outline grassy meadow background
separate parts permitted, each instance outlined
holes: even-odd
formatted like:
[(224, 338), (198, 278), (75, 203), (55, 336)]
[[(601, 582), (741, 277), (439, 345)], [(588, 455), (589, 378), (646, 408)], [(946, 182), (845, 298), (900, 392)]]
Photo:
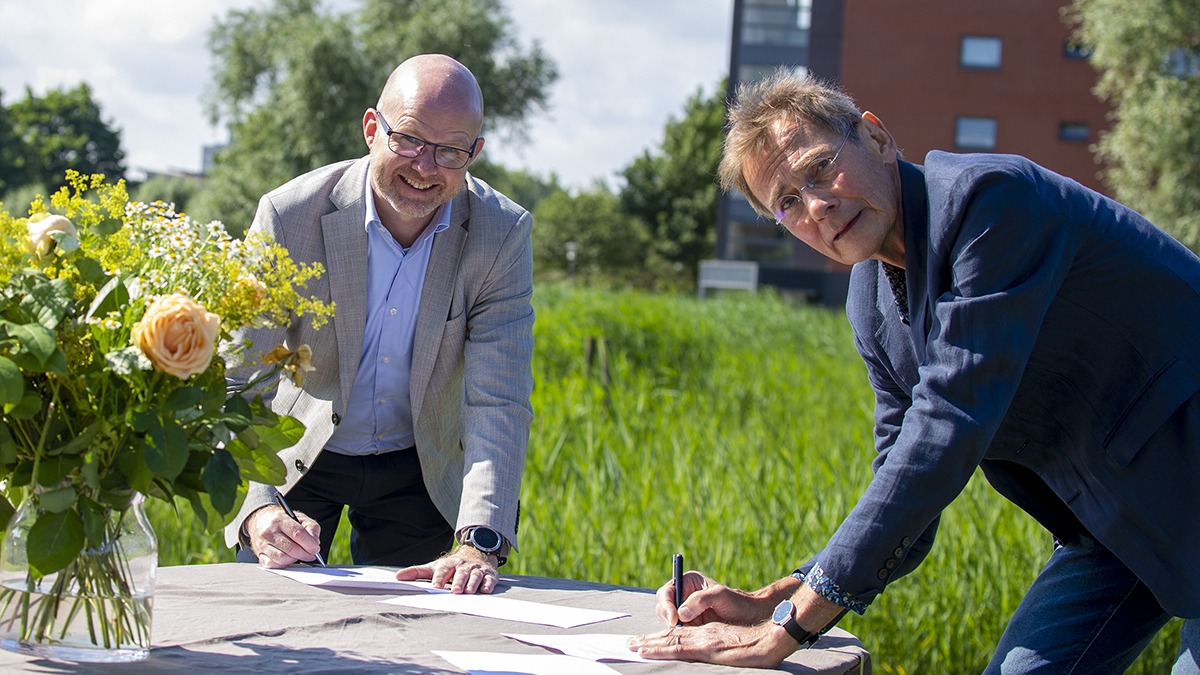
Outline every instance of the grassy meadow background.
[[(518, 552), (504, 571), (656, 588), (669, 577), (671, 554), (682, 551), (689, 566), (732, 586), (754, 590), (788, 573), (822, 547), (871, 480), (873, 398), (844, 313), (796, 305), (767, 292), (698, 301), (687, 297), (581, 289), (567, 285), (538, 285), (535, 290), (534, 419), (524, 478)], [(997, 495), (978, 474), (945, 513), (932, 554), (916, 572), (896, 582), (861, 616), (849, 615), (839, 625), (857, 635), (871, 652), (877, 673), (958, 675), (982, 672), (1009, 616), (1051, 551), (1050, 535), (1018, 509)], [(204, 535), (186, 504), (177, 512), (157, 501), (149, 508), (159, 539), (161, 566), (232, 561), (220, 537)], [(1179, 641), (1177, 620), (1158, 637), (1130, 673), (1168, 673)], [(349, 563), (347, 526), (341, 527), (330, 559), (334, 563)], [(593, 341), (591, 366), (585, 357), (590, 337)]]

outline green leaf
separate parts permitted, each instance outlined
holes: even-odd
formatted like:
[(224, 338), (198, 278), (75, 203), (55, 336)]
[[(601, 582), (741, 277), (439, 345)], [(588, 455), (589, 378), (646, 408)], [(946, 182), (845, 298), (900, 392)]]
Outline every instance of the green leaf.
[(305, 426), (294, 417), (285, 416), (279, 418), (279, 424), (270, 427), (253, 426), (252, 429), (258, 433), (259, 446), (276, 452), (294, 446), (304, 434)]
[(181, 386), (170, 393), (162, 405), (162, 409), (166, 411), (177, 411), (192, 408), (200, 403), (208, 393), (205, 388), (192, 386)]
[(203, 524), (205, 532), (209, 534), (219, 533), (224, 527), (230, 523), (240, 510), (246, 495), (246, 485), (239, 485), (236, 490), (235, 498), (232, 506), (228, 512), (223, 513), (219, 512), (213, 507), (210, 495), (193, 491), (180, 491), (181, 494), (187, 497), (194, 511)]
[(146, 493), (154, 476), (147, 466), (144, 457), (144, 445), (141, 441), (130, 445), (120, 451), (117, 460), (118, 468), (128, 481), (129, 486), (138, 491)]
[(17, 460), (17, 449), (7, 425), (0, 421), (0, 464), (5, 465), (11, 464)]
[(223, 514), (228, 513), (232, 508), (236, 495), (237, 488), (241, 482), (239, 467), (232, 456), (225, 450), (219, 448), (214, 450), (211, 457), (202, 472), (202, 479), (214, 509)]
[(187, 462), (189, 453), (188, 438), (183, 429), (173, 420), (162, 420), (147, 432), (144, 453), (146, 465), (151, 472), (167, 481), (173, 481), (183, 469)]
[(16, 325), (11, 323), (8, 327), (8, 333), (19, 340), (23, 347), (36, 358), (41, 365), (45, 365), (47, 361), (57, 349), (57, 337), (55, 332), (41, 325), (35, 324)]
[(131, 426), (134, 431), (140, 433), (145, 433), (159, 423), (159, 417), (156, 411), (152, 410), (139, 410), (132, 413)]
[(73, 510), (68, 510), (61, 513), (42, 513), (29, 531), (27, 550), (29, 565), (36, 576), (45, 576), (63, 569), (75, 558), (82, 549), (85, 539), (83, 523), (79, 514)]
[(17, 419), (31, 419), (42, 409), (42, 400), (36, 393), (30, 392), (26, 392), (19, 403), (15, 405), (7, 404), (4, 406), (5, 414)]
[(38, 497), (39, 506), (46, 511), (53, 513), (61, 513), (74, 506), (77, 496), (76, 489), (72, 486), (65, 487), (41, 493)]
[(78, 456), (43, 457), (38, 465), (38, 475), (37, 480), (38, 484), (44, 487), (56, 487), (74, 470), (80, 467), (84, 461)]
[(282, 485), (286, 480), (287, 468), (274, 452), (252, 449), (235, 439), (226, 445), (226, 449), (230, 452), (246, 480), (272, 485)]
[(104, 544), (105, 534), (105, 509), (85, 495), (79, 495), (78, 500), (80, 513), (82, 517), (84, 531), (87, 544), (92, 548), (98, 548)]
[(151, 362), (136, 347), (131, 346), (105, 353), (105, 362), (114, 372), (120, 375), (128, 376), (139, 370), (150, 370), (152, 366)]
[(228, 421), (227, 424), (234, 432), (239, 432), (250, 424), (250, 419), (254, 415), (248, 402), (240, 396), (233, 396), (225, 403), (225, 412), (228, 414), (236, 415), (245, 419), (245, 423)]
[(112, 311), (119, 311), (129, 303), (129, 293), (119, 277), (114, 276), (98, 291), (85, 315), (85, 319), (90, 319), (97, 316), (102, 318)]
[(14, 508), (4, 495), (0, 492), (0, 522), (7, 524), (15, 512)]
[(71, 309), (74, 303), (74, 288), (68, 279), (57, 278), (47, 282), (34, 286), (20, 302), (20, 309), (36, 319), (39, 324), (51, 330), (55, 329)]
[(24, 392), (24, 379), (17, 365), (8, 358), (0, 357), (0, 404), (7, 406), (21, 402)]
[(92, 227), (91, 231), (103, 237), (106, 237), (118, 231), (124, 226), (120, 219), (110, 217), (104, 219)]
[(87, 486), (94, 489), (101, 487), (101, 480), (99, 474), (99, 467), (98, 458), (95, 453), (89, 452), (84, 457), (84, 462), (81, 468), (81, 474)]
[(57, 455), (73, 455), (78, 454), (86, 450), (96, 435), (102, 425), (101, 421), (97, 420), (83, 429), (77, 436), (63, 446), (49, 450), (48, 454), (52, 456)]
[(102, 267), (96, 260), (86, 257), (80, 257), (73, 262), (79, 273), (81, 281), (92, 284), (96, 284), (104, 280), (107, 275)]
[(55, 231), (48, 234), (55, 242), (60, 253), (67, 254), (74, 252), (80, 248), (80, 242), (77, 236), (61, 231)]

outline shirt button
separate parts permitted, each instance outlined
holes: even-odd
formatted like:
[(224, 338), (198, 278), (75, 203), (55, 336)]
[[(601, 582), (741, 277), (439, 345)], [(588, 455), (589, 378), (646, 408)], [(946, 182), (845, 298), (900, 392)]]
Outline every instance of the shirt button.
[(306, 468), (302, 460), (296, 459), (294, 463), (297, 472), (302, 473), (306, 470)]
[(388, 363), (390, 362), (390, 358), (388, 357), (384, 357), (383, 360), (384, 363)]
[(394, 316), (397, 312), (398, 311), (394, 308), (392, 308), (389, 313)]
[(904, 552), (903, 548), (898, 548), (893, 551), (893, 553), (894, 557), (899, 558), (903, 556)]
[(881, 580), (885, 580), (888, 575), (888, 569), (880, 569), (877, 574), (877, 577)]
[(885, 561), (885, 569), (891, 570), (895, 567), (896, 563), (895, 559), (890, 558)]
[(901, 542), (901, 546), (907, 548), (911, 543), (911, 539), (908, 537), (904, 537)]
[(380, 398), (379, 401), (380, 404), (382, 404), (386, 402), (386, 398)]
[(341, 420), (339, 413), (333, 412), (331, 418), (332, 424), (335, 426), (339, 425)]

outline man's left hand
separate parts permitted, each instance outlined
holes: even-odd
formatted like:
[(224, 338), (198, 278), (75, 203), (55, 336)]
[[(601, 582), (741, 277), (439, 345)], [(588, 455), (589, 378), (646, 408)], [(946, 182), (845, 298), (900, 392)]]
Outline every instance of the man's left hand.
[(459, 545), (456, 549), (440, 558), (425, 565), (413, 566), (399, 570), (396, 576), (399, 581), (413, 581), (421, 579), (429, 579), (436, 588), (444, 588), (449, 582), (451, 592), (457, 594), (491, 593), (498, 582), (498, 559), (493, 555), (488, 555), (470, 546)]
[(651, 633), (630, 638), (626, 646), (643, 658), (707, 662), (722, 665), (759, 668), (775, 668), (796, 649), (796, 643), (779, 627), (769, 622), (748, 626), (738, 626), (715, 622), (697, 626), (673, 627), (661, 632)]

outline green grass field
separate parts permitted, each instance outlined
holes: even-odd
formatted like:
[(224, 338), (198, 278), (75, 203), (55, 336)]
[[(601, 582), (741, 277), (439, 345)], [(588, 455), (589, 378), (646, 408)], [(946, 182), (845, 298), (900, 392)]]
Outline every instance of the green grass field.
[[(671, 554), (684, 552), (688, 565), (736, 588), (758, 588), (788, 573), (822, 547), (871, 480), (873, 398), (844, 313), (794, 305), (771, 294), (725, 296), (708, 300), (540, 285), (536, 289), (534, 420), (524, 479), (519, 547), (505, 571), (657, 588), (669, 575)], [(1020, 510), (995, 494), (979, 474), (945, 513), (934, 550), (918, 571), (896, 582), (861, 616), (850, 615), (839, 624), (863, 640), (880, 674), (957, 674), (981, 672), (1011, 613), (1051, 551), (1050, 536)], [(219, 538), (200, 534), (187, 505), (176, 515), (167, 504), (155, 503), (150, 513), (160, 537), (160, 565), (232, 561)], [(1178, 620), (1157, 638), (1130, 673), (1168, 673), (1178, 644)], [(590, 368), (585, 357), (588, 338), (604, 338), (608, 378), (602, 376), (597, 347)], [(349, 563), (346, 526), (340, 529), (331, 562)]]

